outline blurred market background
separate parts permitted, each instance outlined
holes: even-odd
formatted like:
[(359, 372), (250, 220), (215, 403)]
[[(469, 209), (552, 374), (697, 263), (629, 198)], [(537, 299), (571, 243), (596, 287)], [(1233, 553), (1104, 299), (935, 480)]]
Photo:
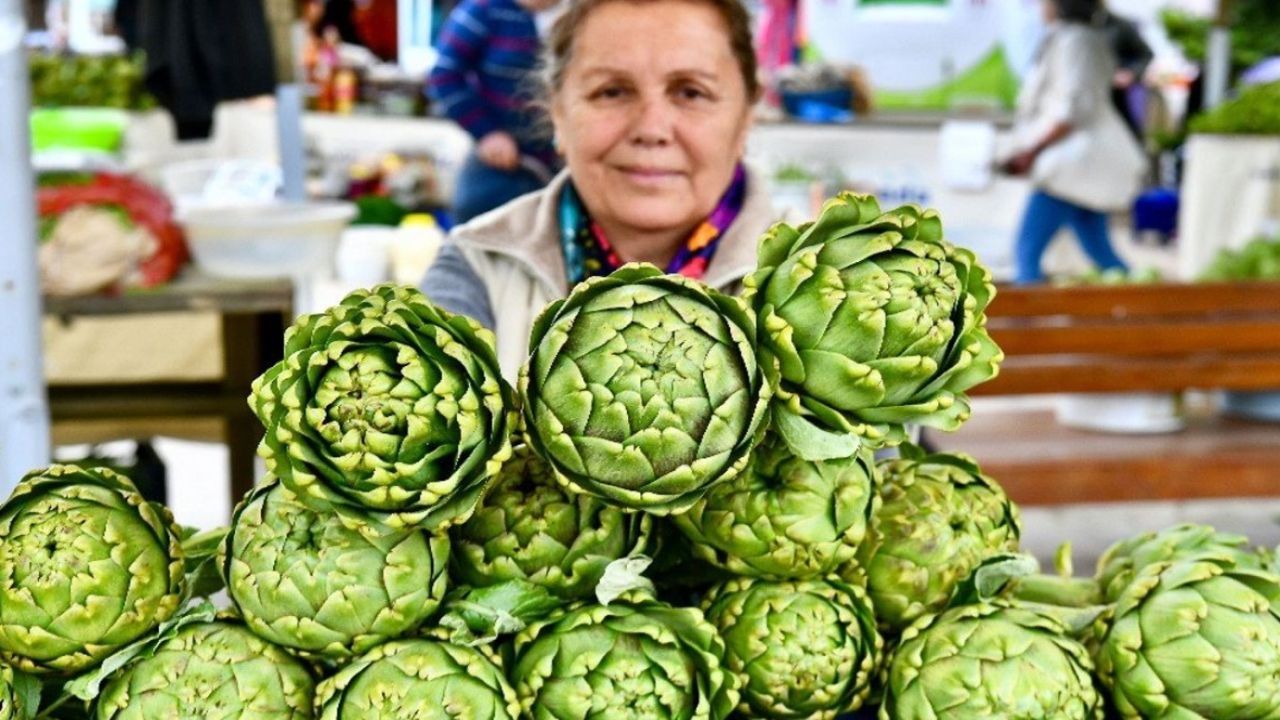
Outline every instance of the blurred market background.
[[(6, 274), (0, 326), (10, 376), (47, 379), (55, 456), (65, 460), (97, 459), (128, 470), (190, 525), (210, 527), (227, 521), (232, 493), (262, 474), (252, 457), (253, 422), (242, 398), (293, 316), (329, 304), (353, 288), (390, 280), (416, 285), (452, 222), (447, 209), (471, 138), (430, 104), (422, 89), (435, 59), (434, 34), (453, 5), (449, 0), (228, 0), (185, 3), (106, 0), (3, 0), (0, 27), (5, 113), (0, 122), (6, 210), (36, 204), (33, 230), (0, 243), (0, 273), (16, 273), (14, 242), (38, 242), (43, 315), (39, 347), (22, 349), (21, 280)], [(972, 248), (1003, 282), (1011, 279), (1013, 238), (1031, 186), (993, 170), (1009, 132), (1015, 99), (1044, 31), (1035, 0), (754, 0), (759, 48), (768, 86), (749, 145), (750, 159), (773, 177), (775, 203), (794, 220), (814, 215), (823, 198), (847, 188), (876, 194), (884, 205), (912, 202), (938, 209), (951, 241)], [(1113, 238), (1134, 273), (1121, 277), (1093, 274), (1075, 242), (1055, 242), (1045, 264), (1057, 284), (1083, 287), (1180, 286), (1211, 278), (1228, 284), (1280, 280), (1280, 11), (1273, 0), (1111, 0), (1108, 10), (1132, 23), (1152, 53), (1123, 97), (1152, 165), (1145, 189), (1129, 210), (1111, 216)], [(1247, 534), (1260, 545), (1280, 542), (1280, 394), (1205, 387), (1186, 391), (1096, 394), (1014, 393), (977, 398), (973, 420), (960, 434), (925, 438), (936, 447), (972, 453), (1026, 510), (1027, 547), (1044, 557), (1061, 538), (1073, 539), (1082, 563), (1119, 536), (1193, 519)], [(15, 385), (0, 403), (0, 484), (7, 490), (40, 450), (39, 401)]]

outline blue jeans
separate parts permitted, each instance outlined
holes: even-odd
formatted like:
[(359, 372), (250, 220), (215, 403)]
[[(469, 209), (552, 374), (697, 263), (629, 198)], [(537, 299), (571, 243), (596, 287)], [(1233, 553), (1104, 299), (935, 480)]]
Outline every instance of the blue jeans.
[(473, 152), (467, 158), (457, 177), (453, 206), (451, 211), (453, 222), (460, 224), (498, 207), (522, 195), (541, 189), (545, 183), (526, 169), (518, 167), (511, 171), (494, 168), (481, 162)]
[(1127, 266), (1114, 251), (1110, 240), (1107, 217), (1104, 213), (1085, 208), (1037, 190), (1029, 200), (1015, 246), (1016, 268), (1016, 283), (1023, 284), (1042, 282), (1045, 278), (1040, 266), (1043, 254), (1059, 229), (1068, 224), (1075, 233), (1085, 252), (1096, 265), (1103, 270), (1115, 268), (1127, 270)]

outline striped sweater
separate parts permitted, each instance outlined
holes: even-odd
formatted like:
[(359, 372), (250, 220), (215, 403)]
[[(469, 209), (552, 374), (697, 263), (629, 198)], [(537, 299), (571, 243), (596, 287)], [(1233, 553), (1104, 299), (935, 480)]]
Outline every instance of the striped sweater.
[(496, 130), (503, 130), (516, 137), (522, 153), (537, 158), (552, 167), (557, 163), (547, 128), (543, 126), (542, 115), (529, 106), (535, 90), (531, 73), (537, 66), (540, 43), (533, 16), (511, 0), (461, 0), (442, 27), (437, 41), (438, 59), (428, 78), (427, 93), (443, 114), (458, 123), (476, 139)]

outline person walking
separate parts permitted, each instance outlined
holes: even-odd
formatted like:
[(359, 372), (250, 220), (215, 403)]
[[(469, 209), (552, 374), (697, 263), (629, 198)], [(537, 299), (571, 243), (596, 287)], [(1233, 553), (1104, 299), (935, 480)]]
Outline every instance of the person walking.
[(1058, 230), (1067, 225), (1074, 231), (1087, 255), (1100, 269), (1128, 269), (1112, 247), (1106, 212), (1127, 209), (1142, 186), (1147, 160), (1111, 102), (1110, 93), (1115, 66), (1113, 55), (1099, 26), (1102, 10), (1099, 0), (1042, 0), (1042, 13), (1049, 28), (1019, 98), (1014, 129), (1016, 151), (1002, 166), (1012, 175), (1030, 175), (1033, 187), (1015, 243), (1016, 281), (1023, 284), (1044, 281), (1041, 258)]

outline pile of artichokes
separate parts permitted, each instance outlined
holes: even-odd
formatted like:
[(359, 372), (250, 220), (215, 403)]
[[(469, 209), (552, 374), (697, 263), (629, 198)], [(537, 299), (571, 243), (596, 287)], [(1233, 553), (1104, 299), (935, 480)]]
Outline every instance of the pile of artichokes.
[(235, 508), (229, 527), (195, 534), (110, 470), (57, 465), (30, 473), (0, 510), (0, 718), (85, 718), (578, 720), (880, 717), (886, 720), (953, 718), (1280, 718), (1280, 586), (1271, 557), (1251, 550), (1244, 539), (1193, 525), (1136, 537), (1111, 549), (1092, 580), (1036, 575), (1019, 554), (1020, 513), (998, 484), (966, 455), (928, 452), (906, 441), (915, 425), (954, 430), (969, 416), (967, 390), (996, 374), (1002, 355), (985, 331), (985, 309), (995, 296), (989, 273), (969, 253), (946, 242), (938, 215), (911, 206), (883, 211), (871, 197), (847, 194), (830, 201), (812, 224), (771, 228), (740, 299), (639, 264), (584, 282), (544, 310), (533, 328), (529, 358), (514, 386), (500, 374), (492, 334), (467, 318), (447, 313), (410, 287), (379, 286), (300, 320), (286, 333), (284, 359), (255, 382), (248, 402), (266, 429), (260, 448), (269, 476)]

